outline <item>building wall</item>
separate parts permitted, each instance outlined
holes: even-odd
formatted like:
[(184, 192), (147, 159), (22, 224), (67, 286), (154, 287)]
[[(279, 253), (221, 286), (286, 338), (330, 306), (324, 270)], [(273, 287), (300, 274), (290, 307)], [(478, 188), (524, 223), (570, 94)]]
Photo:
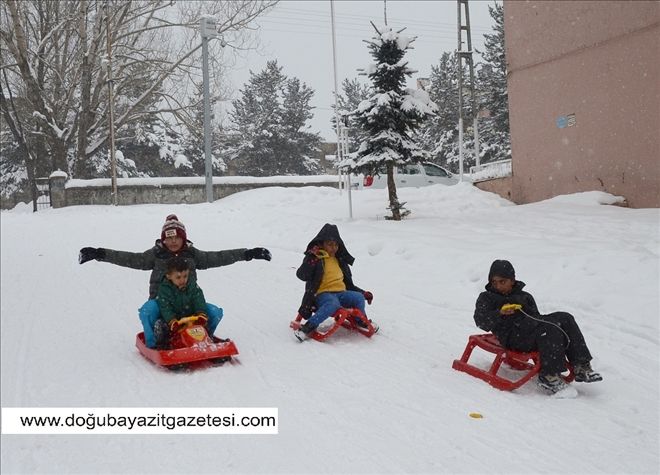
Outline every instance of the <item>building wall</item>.
[(474, 182), (474, 186), (484, 191), (495, 193), (504, 198), (512, 201), (512, 176), (497, 178)]
[(631, 207), (660, 207), (660, 1), (505, 1), (504, 6), (513, 171), (512, 198), (515, 203), (534, 202), (561, 194), (598, 190), (624, 196)]

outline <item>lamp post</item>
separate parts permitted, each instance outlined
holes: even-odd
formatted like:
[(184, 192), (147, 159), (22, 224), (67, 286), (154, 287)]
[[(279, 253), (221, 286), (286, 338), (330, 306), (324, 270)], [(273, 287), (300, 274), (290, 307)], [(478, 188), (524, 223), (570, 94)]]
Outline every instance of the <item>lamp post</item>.
[(117, 172), (115, 148), (114, 127), (114, 102), (112, 70), (112, 42), (110, 26), (110, 10), (109, 5), (106, 1), (105, 7), (106, 11), (106, 27), (107, 49), (107, 60), (108, 108), (110, 155), (111, 170), (112, 204), (118, 206)]
[(210, 120), (211, 116), (210, 105), (209, 78), (208, 65), (208, 40), (218, 36), (214, 19), (209, 17), (202, 17), (200, 21), (200, 30), (202, 42), (202, 50), (203, 92), (204, 114), (204, 145), (205, 167), (205, 181), (207, 202), (213, 202), (213, 185), (212, 187), (213, 176), (211, 152), (211, 129)]

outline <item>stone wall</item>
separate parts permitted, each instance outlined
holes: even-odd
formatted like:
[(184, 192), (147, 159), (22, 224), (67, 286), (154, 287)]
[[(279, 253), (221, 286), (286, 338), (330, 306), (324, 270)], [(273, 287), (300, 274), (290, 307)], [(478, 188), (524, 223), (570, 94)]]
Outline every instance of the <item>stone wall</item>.
[[(146, 184), (124, 185), (118, 186), (118, 205), (127, 205), (153, 203), (160, 204), (190, 204), (207, 202), (205, 183), (195, 184), (180, 184)], [(112, 186), (83, 186), (66, 184), (66, 180), (61, 177), (51, 177), (51, 202), (53, 208), (81, 205), (112, 205)], [(229, 183), (213, 183), (213, 190), (214, 200), (220, 199), (235, 193), (258, 188), (278, 186), (283, 187), (322, 186), (338, 187), (337, 179), (325, 181), (293, 182)]]

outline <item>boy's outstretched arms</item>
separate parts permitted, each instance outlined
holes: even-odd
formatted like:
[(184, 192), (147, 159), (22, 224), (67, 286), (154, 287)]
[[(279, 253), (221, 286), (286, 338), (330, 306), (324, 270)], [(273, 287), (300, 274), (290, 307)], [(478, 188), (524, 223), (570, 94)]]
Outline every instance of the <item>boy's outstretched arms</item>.
[(100, 248), (85, 247), (80, 250), (79, 255), (79, 263), (82, 264), (91, 260), (95, 260), (104, 259), (106, 255), (105, 250), (106, 249)]
[(260, 247), (256, 247), (258, 248), (247, 249), (244, 254), (246, 262), (254, 259), (258, 259), (270, 261), (272, 258), (272, 254), (268, 249)]

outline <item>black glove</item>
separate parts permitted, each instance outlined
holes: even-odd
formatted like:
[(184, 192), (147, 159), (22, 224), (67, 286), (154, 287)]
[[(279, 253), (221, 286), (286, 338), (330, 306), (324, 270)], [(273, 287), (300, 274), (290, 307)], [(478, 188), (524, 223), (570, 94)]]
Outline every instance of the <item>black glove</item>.
[(85, 247), (80, 250), (79, 255), (79, 263), (82, 264), (88, 261), (93, 260), (101, 260), (105, 258), (106, 255), (105, 250), (106, 249), (100, 248)]
[(244, 255), (247, 262), (253, 259), (260, 259), (270, 261), (272, 256), (269, 250), (265, 248), (255, 248), (246, 250)]

